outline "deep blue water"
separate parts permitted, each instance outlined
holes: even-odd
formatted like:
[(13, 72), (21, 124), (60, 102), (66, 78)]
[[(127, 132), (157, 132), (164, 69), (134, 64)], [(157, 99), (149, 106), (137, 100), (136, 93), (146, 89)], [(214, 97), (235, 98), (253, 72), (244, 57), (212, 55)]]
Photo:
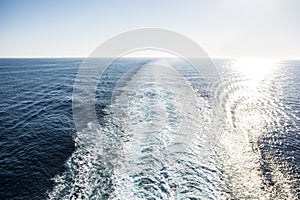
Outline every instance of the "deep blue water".
[[(223, 81), (216, 89), (215, 96), (206, 97), (204, 93), (199, 75), (180, 67), (186, 65), (181, 61), (169, 63), (177, 67), (192, 85), (194, 92), (198, 93), (200, 101), (209, 102), (209, 98), (218, 99), (218, 104), (223, 109), (220, 115), (225, 124), (214, 131), (220, 135), (220, 143), (208, 161), (194, 162), (185, 157), (180, 160), (173, 150), (165, 150), (173, 155), (163, 163), (167, 155), (153, 152), (155, 148), (167, 148), (163, 144), (173, 140), (163, 137), (159, 143), (152, 143), (135, 138), (131, 135), (138, 134), (131, 122), (138, 118), (140, 123), (147, 119), (148, 112), (144, 101), (134, 104), (137, 108), (128, 116), (119, 114), (122, 104), (110, 107), (112, 91), (124, 74), (130, 70), (123, 86), (126, 95), (126, 83), (131, 87), (132, 78), (135, 73), (137, 80), (149, 72), (141, 66), (151, 62), (151, 59), (122, 59), (115, 62), (102, 78), (97, 93), (96, 109), (100, 123), (106, 124), (110, 133), (120, 131), (123, 135), (114, 135), (112, 144), (122, 145), (122, 151), (116, 147), (113, 153), (125, 155), (124, 160), (131, 158), (129, 165), (135, 165), (140, 158), (144, 164), (139, 168), (153, 167), (151, 173), (136, 173), (114, 164), (94, 161), (103, 159), (103, 152), (93, 158), (93, 162), (85, 161), (93, 155), (84, 136), (90, 134), (90, 130), (84, 133), (77, 134), (72, 113), (72, 94), (74, 81), (83, 59), (0, 59), (0, 199), (17, 199), (76, 198), (103, 199), (116, 198), (124, 193), (121, 182), (128, 184), (128, 191), (140, 198), (190, 198), (205, 197), (214, 199), (263, 197), (276, 199), (299, 197), (300, 167), (300, 154), (299, 150), (300, 136), (300, 61), (281, 61), (276, 69), (260, 79), (253, 80), (234, 69), (232, 60), (214, 60), (223, 73)], [(160, 88), (152, 89), (153, 84), (138, 90), (137, 98), (149, 94), (156, 99), (158, 89), (161, 93), (156, 103), (162, 98), (166, 103), (169, 115), (177, 108), (176, 102), (169, 96), (162, 96), (168, 92)], [(198, 156), (193, 145), (185, 151), (192, 156)], [(169, 117), (169, 127), (174, 128), (178, 118)], [(126, 147), (140, 153), (141, 157), (126, 153)], [(201, 112), (212, 112), (210, 106), (206, 106)], [(89, 176), (95, 178), (94, 182), (84, 179)], [(195, 130), (187, 125), (184, 130), (188, 131)], [(117, 113), (110, 113), (110, 109), (117, 109)], [(157, 178), (156, 174), (164, 174), (163, 178)], [(130, 144), (131, 137), (138, 142)], [(158, 77), (149, 73), (153, 80)], [(128, 177), (117, 179), (127, 173)], [(127, 117), (129, 121), (119, 121)], [(256, 187), (247, 185), (252, 182)], [(176, 165), (171, 164), (175, 158)], [(81, 179), (83, 183), (76, 183)], [(244, 140), (245, 133), (248, 139)], [(151, 161), (152, 165), (145, 164)], [(98, 146), (93, 143), (93, 148)], [(207, 126), (203, 123), (203, 129)], [(252, 188), (256, 193), (252, 194)], [(161, 160), (158, 165), (157, 160)], [(112, 154), (109, 150), (108, 155)]]
[(71, 100), (72, 90), (72, 86), (76, 72), (82, 60), (46, 59), (1, 59), (0, 63), (1, 97), (0, 103), (1, 145), (0, 166), (1, 170), (0, 174), (1, 188), (0, 192), (2, 199), (19, 198), (26, 198), (25, 199), (45, 197), (45, 192), (51, 188), (53, 184), (52, 177), (64, 170), (64, 163), (74, 150), (74, 143), (72, 137), (75, 131), (75, 127), (72, 118), (72, 104)]

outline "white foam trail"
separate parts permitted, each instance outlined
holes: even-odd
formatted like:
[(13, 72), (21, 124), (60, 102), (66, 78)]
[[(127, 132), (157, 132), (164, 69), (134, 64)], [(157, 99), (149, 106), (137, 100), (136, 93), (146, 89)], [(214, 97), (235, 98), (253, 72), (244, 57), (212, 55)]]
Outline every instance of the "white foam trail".
[(141, 67), (126, 84), (116, 88), (113, 104), (105, 110), (110, 114), (106, 118), (107, 126), (101, 130), (97, 130), (95, 122), (91, 122), (87, 128), (77, 134), (76, 143), (76, 150), (66, 164), (68, 171), (64, 174), (55, 178), (57, 184), (53, 191), (49, 193), (50, 199), (134, 199), (157, 198), (169, 199), (202, 198), (220, 199), (228, 196), (225, 185), (217, 166), (217, 162), (212, 149), (216, 139), (214, 133), (209, 130), (211, 126), (211, 109), (209, 103), (203, 98), (197, 96), (186, 80), (166, 63), (156, 62)]
[[(121, 119), (119, 122), (125, 133), (131, 133), (127, 141), (123, 143), (121, 154), (124, 155), (116, 167), (115, 165), (113, 178), (115, 189), (112, 197), (118, 199), (123, 198), (127, 199), (152, 197), (157, 198), (172, 199), (194, 197), (210, 197), (218, 196), (217, 188), (214, 181), (206, 177), (213, 174), (210, 178), (218, 179), (215, 167), (210, 161), (203, 160), (208, 154), (213, 137), (208, 131), (210, 115), (207, 102), (203, 98), (197, 97), (194, 91), (182, 76), (165, 63), (151, 63), (142, 67), (138, 72), (126, 86), (118, 89), (117, 93), (121, 95), (114, 100), (114, 109), (118, 110), (118, 116), (113, 117)], [(207, 165), (207, 172), (203, 166)], [(210, 191), (215, 190), (215, 195)]]

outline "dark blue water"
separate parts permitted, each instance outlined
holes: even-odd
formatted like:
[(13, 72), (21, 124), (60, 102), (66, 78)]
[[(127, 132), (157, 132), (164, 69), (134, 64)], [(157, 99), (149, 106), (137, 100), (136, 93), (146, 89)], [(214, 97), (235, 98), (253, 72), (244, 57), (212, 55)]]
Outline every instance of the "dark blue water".
[[(216, 89), (215, 96), (208, 97), (218, 99), (219, 106), (225, 109), (222, 114), (225, 124), (215, 131), (221, 134), (220, 144), (215, 149), (206, 173), (206, 167), (197, 168), (202, 163), (186, 163), (179, 173), (180, 165), (172, 166), (174, 170), (168, 171), (167, 167), (163, 168), (169, 176), (174, 176), (172, 181), (168, 179), (164, 180), (168, 186), (150, 194), (143, 192), (145, 198), (176, 198), (193, 197), (179, 195), (189, 195), (187, 191), (214, 199), (263, 197), (276, 199), (299, 197), (300, 167), (300, 61), (281, 61), (275, 69), (259, 79), (252, 80), (253, 76), (248, 76), (234, 69), (233, 61), (223, 60), (215, 60), (216, 64), (221, 69), (224, 79)], [(100, 198), (104, 199), (115, 198), (124, 193), (124, 189), (119, 184), (122, 179), (116, 181), (123, 168), (115, 166), (110, 166), (110, 174), (104, 182), (100, 176), (106, 176), (102, 165), (97, 169), (96, 164), (86, 165), (79, 162), (77, 158), (84, 159), (79, 150), (84, 142), (80, 141), (81, 136), (77, 135), (75, 126), (72, 116), (72, 94), (74, 81), (83, 59), (0, 59), (0, 199), (17, 199), (76, 198)], [(120, 78), (130, 69), (129, 77), (137, 73), (137, 77), (142, 76), (146, 69), (140, 70), (141, 67), (152, 59), (122, 59), (115, 62), (102, 78), (97, 93), (96, 109), (99, 121), (113, 122), (121, 131), (126, 132), (128, 124), (115, 121), (121, 117), (106, 111), (111, 101), (112, 91)], [(96, 179), (107, 184), (93, 186), (96, 182), (82, 184), (76, 195), (72, 191), (79, 186), (75, 184), (78, 178), (85, 179), (80, 176), (81, 171), (84, 175), (90, 174), (82, 169), (98, 170)], [(162, 184), (151, 179), (152, 175), (159, 172), (153, 170), (149, 176), (149, 180), (136, 181), (132, 183), (128, 180), (128, 191), (135, 191), (136, 197), (143, 198), (136, 193), (152, 184)], [(198, 78), (181, 70), (200, 97), (205, 95)], [(76, 166), (71, 177), (66, 176), (63, 184), (56, 179), (72, 168), (72, 162)], [(182, 182), (184, 189), (179, 189), (173, 183), (181, 183), (185, 178), (179, 179), (178, 174), (189, 177), (190, 182)], [(100, 188), (101, 193), (86, 194), (85, 190), (95, 188)], [(201, 188), (202, 181), (195, 182), (198, 178), (202, 180), (207, 180), (209, 186)], [(136, 118), (141, 116), (142, 109), (133, 114)], [(184, 66), (182, 62), (169, 62), (173, 65)], [(122, 143), (125, 147), (132, 145), (128, 140)], [(130, 84), (131, 78), (125, 80)], [(128, 177), (138, 177), (132, 174)], [(131, 190), (130, 187), (140, 187)], [(153, 154), (149, 151), (146, 156)], [(247, 139), (243, 139), (246, 133)], [(251, 194), (255, 190), (256, 194)]]
[(1, 129), (0, 144), (1, 148), (0, 163), (1, 172), (0, 173), (1, 188), (0, 192), (2, 199), (22, 198), (27, 199), (36, 198), (45, 198), (45, 192), (50, 189), (53, 185), (52, 177), (64, 170), (64, 164), (74, 150), (73, 134), (75, 133), (75, 129), (72, 119), (72, 104), (71, 100), (72, 94), (72, 86), (76, 72), (82, 60), (74, 59), (70, 60), (60, 59), (1, 59), (0, 64), (1, 95), (0, 98), (0, 124)]

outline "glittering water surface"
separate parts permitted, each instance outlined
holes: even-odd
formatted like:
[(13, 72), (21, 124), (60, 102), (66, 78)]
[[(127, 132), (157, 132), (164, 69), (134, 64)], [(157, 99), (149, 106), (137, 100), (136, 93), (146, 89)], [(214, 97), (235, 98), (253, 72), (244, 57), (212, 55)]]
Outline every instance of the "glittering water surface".
[[(97, 122), (88, 122), (84, 130), (77, 132), (72, 117), (72, 87), (82, 59), (0, 59), (0, 125), (1, 129), (0, 142), (0, 195), (1, 199), (158, 199), (295, 199), (299, 198), (300, 162), (299, 146), (300, 114), (300, 61), (285, 61), (277, 62), (257, 60), (214, 60), (219, 72), (220, 79), (211, 85), (207, 84), (205, 78), (184, 61), (176, 59), (123, 59), (117, 60), (108, 68), (99, 81), (96, 97)], [(82, 113), (83, 118), (88, 113)]]

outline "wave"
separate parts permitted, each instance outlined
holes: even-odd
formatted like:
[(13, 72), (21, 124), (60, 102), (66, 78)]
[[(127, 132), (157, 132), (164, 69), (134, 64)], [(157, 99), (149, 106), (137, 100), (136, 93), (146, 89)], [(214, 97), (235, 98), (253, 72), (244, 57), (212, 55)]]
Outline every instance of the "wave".
[(276, 95), (279, 82), (276, 72), (263, 81), (254, 83), (233, 70), (227, 70), (221, 82), (215, 83), (209, 88), (199, 73), (181, 62), (177, 63), (172, 60), (172, 67), (166, 60), (156, 60), (144, 64), (127, 72), (115, 86), (111, 96), (111, 102), (105, 106), (102, 112), (104, 116), (99, 130), (98, 122), (90, 122), (84, 130), (77, 133), (76, 141), (76, 150), (66, 164), (66, 173), (55, 177), (56, 186), (49, 194), (50, 199), (183, 199), (241, 199), (245, 198), (280, 199), (297, 199), (297, 187), (299, 180), (297, 168), (297, 162), (293, 167), (283, 154), (298, 150), (291, 145), (291, 149), (284, 149), (290, 144), (282, 144), (294, 138), (287, 134), (289, 126), (299, 130), (296, 121), (300, 119)]

